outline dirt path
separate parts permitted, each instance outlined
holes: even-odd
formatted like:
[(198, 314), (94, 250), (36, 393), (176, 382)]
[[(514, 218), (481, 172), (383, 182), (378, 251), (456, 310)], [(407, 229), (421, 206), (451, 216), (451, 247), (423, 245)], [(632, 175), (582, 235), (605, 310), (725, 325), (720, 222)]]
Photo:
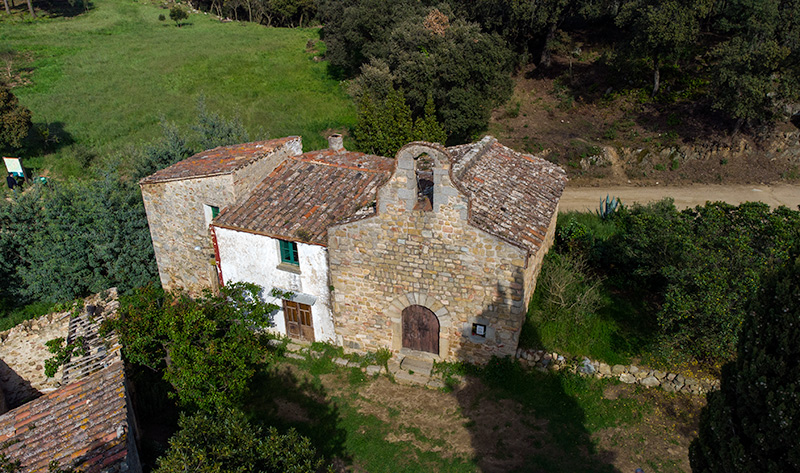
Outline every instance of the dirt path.
[(785, 205), (795, 210), (800, 203), (800, 185), (777, 184), (779, 185), (699, 185), (676, 187), (661, 186), (641, 187), (627, 186), (591, 187), (572, 187), (568, 185), (561, 199), (559, 207), (559, 211), (595, 211), (599, 206), (599, 202), (608, 196), (617, 197), (625, 204), (653, 202), (666, 197), (673, 197), (678, 208), (685, 208), (703, 204), (707, 201), (723, 201), (736, 205), (748, 201), (762, 201), (773, 207)]

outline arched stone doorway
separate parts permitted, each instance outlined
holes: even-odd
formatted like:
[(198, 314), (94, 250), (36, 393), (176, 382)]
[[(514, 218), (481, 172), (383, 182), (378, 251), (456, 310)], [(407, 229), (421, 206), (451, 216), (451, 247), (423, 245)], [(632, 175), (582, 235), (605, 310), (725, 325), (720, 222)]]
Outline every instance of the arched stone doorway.
[(414, 350), (432, 353), (438, 356), (439, 352), (440, 324), (438, 319), (433, 311), (421, 305), (411, 305), (403, 309), (401, 316), (402, 318), (402, 347)]

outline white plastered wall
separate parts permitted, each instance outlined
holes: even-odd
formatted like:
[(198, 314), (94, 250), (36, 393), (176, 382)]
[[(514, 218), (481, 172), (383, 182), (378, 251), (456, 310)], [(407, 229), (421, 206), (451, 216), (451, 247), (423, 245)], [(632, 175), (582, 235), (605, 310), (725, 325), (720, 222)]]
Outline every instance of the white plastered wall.
[[(274, 302), (280, 306), (280, 302), (271, 298), (270, 293), (273, 288), (294, 293), (294, 300), (306, 304), (310, 302), (313, 320), (315, 341), (335, 342), (335, 333), (330, 300), (327, 248), (317, 245), (298, 243), (299, 273), (280, 269), (281, 263), (279, 248), (279, 240), (266, 236), (224, 228), (214, 227), (219, 250), (220, 266), (224, 284), (235, 282), (249, 282), (257, 284), (265, 289), (264, 294), (267, 301)], [(276, 314), (273, 320), (275, 324), (273, 331), (286, 336), (286, 329), (284, 315), (281, 308)]]

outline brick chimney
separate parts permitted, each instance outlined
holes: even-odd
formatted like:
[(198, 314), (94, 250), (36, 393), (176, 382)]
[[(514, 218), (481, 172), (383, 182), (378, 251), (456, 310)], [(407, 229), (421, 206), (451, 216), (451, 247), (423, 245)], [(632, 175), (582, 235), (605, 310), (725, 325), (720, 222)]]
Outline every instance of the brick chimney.
[(333, 134), (328, 137), (329, 147), (332, 151), (341, 152), (345, 150), (343, 144), (343, 138), (341, 134)]

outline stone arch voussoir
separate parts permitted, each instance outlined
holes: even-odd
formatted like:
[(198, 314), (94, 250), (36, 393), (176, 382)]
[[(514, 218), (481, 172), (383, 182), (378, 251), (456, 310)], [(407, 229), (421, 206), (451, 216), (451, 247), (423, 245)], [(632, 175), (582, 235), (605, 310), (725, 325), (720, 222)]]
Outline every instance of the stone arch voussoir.
[(414, 305), (419, 305), (429, 308), (436, 316), (440, 325), (439, 358), (445, 359), (449, 351), (450, 340), (449, 335), (453, 324), (451, 316), (447, 308), (439, 299), (424, 292), (420, 291), (418, 292), (408, 292), (397, 297), (389, 304), (386, 313), (391, 322), (392, 332), (392, 350), (398, 352), (402, 347), (402, 311), (409, 306)]

